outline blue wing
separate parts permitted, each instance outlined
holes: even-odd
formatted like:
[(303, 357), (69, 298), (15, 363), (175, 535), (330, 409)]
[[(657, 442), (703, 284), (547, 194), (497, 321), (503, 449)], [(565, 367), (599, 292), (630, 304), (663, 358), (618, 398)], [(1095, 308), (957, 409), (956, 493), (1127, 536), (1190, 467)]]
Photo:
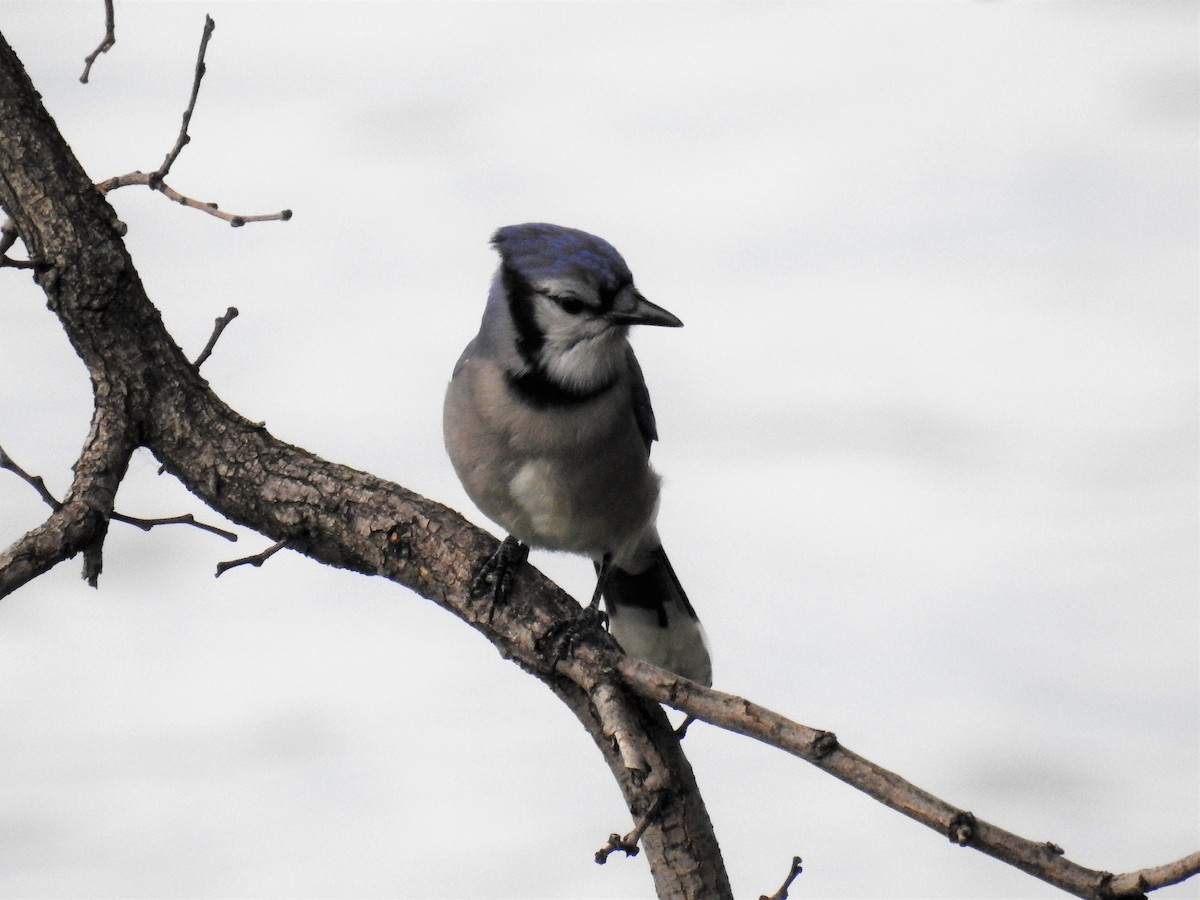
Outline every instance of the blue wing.
[(636, 422), (649, 454), (652, 442), (658, 439), (655, 419), (648, 390), (639, 364), (633, 350), (629, 347), (627, 353), (631, 382), (632, 403)]

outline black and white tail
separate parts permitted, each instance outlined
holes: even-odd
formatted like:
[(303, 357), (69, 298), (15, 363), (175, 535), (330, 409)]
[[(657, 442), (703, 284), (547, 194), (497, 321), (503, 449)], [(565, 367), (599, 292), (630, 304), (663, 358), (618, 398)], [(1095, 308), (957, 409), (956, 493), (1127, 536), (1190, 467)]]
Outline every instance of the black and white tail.
[(609, 571), (604, 583), (603, 594), (610, 621), (610, 632), (627, 653), (706, 686), (712, 686), (712, 668), (710, 655), (704, 631), (661, 546), (653, 553), (650, 567), (635, 575), (615, 566)]

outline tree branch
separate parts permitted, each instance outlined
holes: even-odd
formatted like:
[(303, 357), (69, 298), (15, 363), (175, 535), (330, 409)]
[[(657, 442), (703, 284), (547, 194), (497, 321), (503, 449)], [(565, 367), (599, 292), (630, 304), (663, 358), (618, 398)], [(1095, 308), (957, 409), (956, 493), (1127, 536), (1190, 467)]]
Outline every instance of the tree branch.
[(218, 562), (214, 577), (220, 577), (226, 570), (245, 565), (256, 567), (261, 567), (268, 559), (288, 545), (287, 540), (281, 540), (276, 542), (263, 551), (253, 555), (229, 561)]
[(230, 306), (224, 315), (219, 317), (215, 320), (214, 329), (207, 343), (193, 364), (196, 369), (200, 368), (209, 357), (222, 333), (232, 320), (238, 316), (239, 312), (236, 307)]
[[(148, 531), (159, 526), (175, 524), (185, 524), (222, 537), (232, 542), (237, 542), (237, 535), (221, 528), (196, 520), (190, 513), (172, 517), (142, 518), (125, 515), (114, 511), (109, 514), (109, 520), (132, 525), (144, 531)], [(0, 446), (0, 469), (8, 469), (32, 486), (44, 502), (57, 512), (63, 505), (48, 490), (42, 477), (32, 475), (20, 467)]]
[[(124, 426), (123, 418), (107, 405), (99, 405), (84, 450), (75, 466), (75, 477), (71, 488), (61, 505), (49, 494), (40, 480), (25, 476), (55, 510), (45, 522), (29, 532), (0, 554), (0, 598), (64, 561), (85, 552), (84, 578), (95, 588), (101, 569), (101, 552), (117, 488), (125, 473), (134, 445)], [(17, 471), (13, 464), (4, 466)]]
[(159, 168), (152, 175), (152, 186), (161, 181), (167, 174), (182, 150), (191, 140), (188, 130), (198, 97), (201, 80), (206, 72), (205, 57), (208, 43), (215, 28), (215, 23), (211, 16), (206, 15), (196, 63), (189, 101), (182, 117), (181, 126), (174, 145), (168, 152)]
[(788, 900), (789, 895), (788, 891), (794, 881), (802, 872), (802, 861), (801, 857), (797, 856), (793, 858), (789, 872), (781, 886), (776, 892), (769, 896), (764, 895), (760, 896), (759, 900)]
[(115, 23), (114, 0), (104, 0), (106, 17), (106, 31), (102, 40), (95, 50), (85, 58), (85, 66), (80, 79), (81, 83), (88, 84), (91, 70), (94, 63), (101, 54), (105, 53), (115, 45), (116, 38), (115, 33)]
[(208, 44), (216, 25), (211, 17), (206, 15), (196, 62), (189, 100), (182, 117), (181, 126), (173, 146), (168, 152), (159, 168), (150, 173), (136, 171), (104, 180), (98, 186), (102, 192), (107, 193), (122, 187), (137, 185), (147, 186), (180, 204), (206, 213), (229, 223), (236, 228), (252, 222), (275, 221), (289, 221), (293, 214), (289, 208), (274, 213), (253, 215), (233, 214), (221, 211), (216, 203), (200, 201), (184, 195), (167, 185), (164, 180), (185, 146), (190, 143), (191, 138), (188, 130), (194, 113), (202, 78), (206, 72), (205, 57)]
[(953, 843), (974, 848), (1079, 897), (1105, 900), (1140, 897), (1147, 891), (1178, 882), (1200, 873), (1200, 852), (1160, 867), (1122, 875), (1085, 868), (1065, 858), (1062, 848), (1052, 842), (1028, 840), (990, 824), (922, 790), (901, 777), (844, 748), (832, 733), (799, 724), (748, 700), (702, 686), (640, 660), (625, 655), (617, 664), (622, 679), (641, 696), (666, 704), (697, 719), (755, 739), (804, 759), (888, 806), (948, 837)]

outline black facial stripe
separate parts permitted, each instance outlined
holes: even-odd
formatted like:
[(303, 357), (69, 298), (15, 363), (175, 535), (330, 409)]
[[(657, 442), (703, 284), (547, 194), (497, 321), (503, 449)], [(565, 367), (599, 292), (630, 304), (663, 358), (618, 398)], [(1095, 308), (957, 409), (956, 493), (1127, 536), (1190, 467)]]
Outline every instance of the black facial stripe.
[(532, 366), (520, 374), (508, 373), (507, 377), (510, 386), (528, 402), (536, 407), (573, 406), (586, 402), (610, 390), (616, 382), (615, 378), (600, 386), (584, 390), (578, 390), (558, 384), (550, 379), (547, 374), (538, 367)]
[(502, 277), (508, 300), (511, 315), (516, 331), (516, 344), (518, 352), (527, 365), (532, 366), (536, 363), (538, 352), (545, 343), (545, 338), (535, 319), (534, 300), (535, 292), (527, 280), (511, 266), (505, 265), (502, 269)]

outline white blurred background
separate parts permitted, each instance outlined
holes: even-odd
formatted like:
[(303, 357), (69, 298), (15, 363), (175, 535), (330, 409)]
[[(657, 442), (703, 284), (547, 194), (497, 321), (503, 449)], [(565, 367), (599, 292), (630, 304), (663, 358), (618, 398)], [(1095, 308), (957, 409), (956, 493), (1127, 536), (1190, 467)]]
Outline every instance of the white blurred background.
[[(1197, 3), (508, 3), (117, 4), (117, 44), (81, 86), (82, 59), (103, 37), (103, 4), (3, 0), (0, 23), (84, 166), (95, 179), (158, 165), (176, 137), (206, 11), (217, 20), (191, 137), (169, 183), (241, 214), (293, 208), (294, 220), (235, 229), (137, 187), (111, 194), (143, 280), (181, 346), (195, 356), (228, 305), (241, 309), (203, 372), (224, 399), (283, 439), (429, 494), (486, 525), (461, 492), (441, 448), (441, 395), (452, 364), (476, 326), (495, 259), (486, 240), (501, 225), (539, 219), (594, 231), (623, 252), (645, 294), (686, 321), (684, 330), (635, 334), (663, 436), (653, 455), (666, 481), (660, 531), (714, 643), (717, 686), (839, 735), (844, 744), (986, 820), (1034, 839), (1056, 841), (1079, 863), (1116, 872), (1170, 861), (1200, 847), (1200, 671), (1198, 663)], [(73, 560), (0, 602), (0, 896), (195, 897), (615, 898), (653, 894), (644, 858), (593, 864), (592, 852), (630, 820), (591, 740), (554, 698), (451, 616), (390, 584), (324, 568), (292, 553), (213, 579), (214, 565), (270, 543), (244, 530), (236, 546), (184, 526), (143, 532), (114, 524), (98, 592), (86, 587)], [(1062, 896), (1055, 890), (926, 830), (794, 758), (705, 726), (686, 739), (739, 898), (775, 891), (796, 853), (806, 861), (794, 897), (990, 898)], [(61, 497), (89, 424), (88, 378), (26, 272), (0, 271), (0, 445)], [(117, 508), (137, 516), (209, 513), (142, 452), (136, 456)], [(48, 512), (28, 485), (0, 471), (0, 545), (40, 523)], [(586, 561), (535, 553), (534, 561), (579, 597), (592, 587)], [(1200, 897), (1193, 882), (1154, 896)]]

